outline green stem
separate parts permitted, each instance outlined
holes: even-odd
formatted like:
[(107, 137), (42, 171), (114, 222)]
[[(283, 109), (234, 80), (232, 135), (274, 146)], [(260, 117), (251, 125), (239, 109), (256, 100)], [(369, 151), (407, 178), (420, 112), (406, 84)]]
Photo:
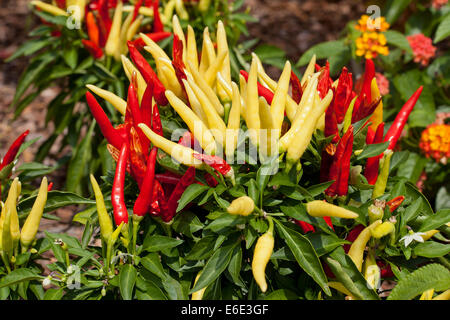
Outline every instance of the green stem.
[(268, 219), (269, 224), (269, 228), (267, 232), (271, 234), (273, 234), (274, 225), (272, 217), (268, 216), (266, 216), (267, 221)]
[(11, 271), (9, 264), (8, 258), (7, 260), (3, 251), (1, 254), (1, 256), (3, 261), (6, 267), (8, 273), (12, 272)]

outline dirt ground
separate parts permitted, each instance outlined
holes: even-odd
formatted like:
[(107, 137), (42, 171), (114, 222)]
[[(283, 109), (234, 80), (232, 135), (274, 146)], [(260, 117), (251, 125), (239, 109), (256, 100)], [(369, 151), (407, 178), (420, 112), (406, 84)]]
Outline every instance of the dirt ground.
[[(249, 7), (252, 14), (259, 19), (259, 23), (252, 23), (248, 25), (251, 37), (258, 37), (262, 42), (275, 45), (286, 51), (287, 55), (292, 61), (296, 61), (310, 46), (320, 42), (337, 39), (348, 21), (359, 17), (365, 10), (365, 6), (362, 1), (342, 0), (246, 0), (245, 5)], [(14, 141), (17, 136), (27, 129), (31, 129), (28, 139), (39, 137), (41, 142), (47, 138), (52, 128), (45, 126), (46, 104), (57, 94), (57, 88), (48, 89), (26, 109), (19, 118), (13, 121), (13, 110), (10, 106), (15, 91), (15, 87), (20, 75), (27, 63), (27, 59), (18, 59), (8, 64), (2, 61), (13, 53), (27, 37), (27, 33), (34, 27), (37, 19), (28, 13), (27, 0), (1, 0), (0, 9), (0, 157), (4, 155), (7, 147)], [(53, 232), (67, 232), (72, 235), (81, 236), (81, 228), (70, 225), (72, 215), (77, 211), (73, 208), (63, 208), (54, 213), (62, 219), (59, 223), (51, 221), (43, 221), (42, 228), (49, 229)], [(51, 175), (49, 179), (54, 182), (54, 189), (62, 189), (64, 185), (64, 171), (59, 171)], [(39, 145), (37, 144), (27, 149), (19, 161), (31, 162)], [(46, 164), (52, 164), (53, 159), (45, 159)]]

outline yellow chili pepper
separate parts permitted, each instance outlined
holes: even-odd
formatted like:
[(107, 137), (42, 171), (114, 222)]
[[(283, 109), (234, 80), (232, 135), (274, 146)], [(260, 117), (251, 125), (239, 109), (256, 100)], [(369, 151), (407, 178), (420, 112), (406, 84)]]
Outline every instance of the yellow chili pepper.
[[(178, 36), (178, 38), (182, 41), (183, 49), (182, 57), (183, 63), (187, 64), (186, 63), (186, 41), (184, 33), (180, 23), (177, 15), (173, 15), (172, 20), (172, 25), (173, 33)], [(179, 0), (176, 0), (176, 11), (179, 2)], [(184, 19), (183, 16), (182, 19)]]
[(140, 32), (140, 36), (146, 45), (144, 48), (147, 51), (152, 55), (155, 61), (155, 63), (158, 58), (164, 58), (170, 61), (171, 60), (164, 50), (160, 48), (158, 44), (156, 43), (145, 34)]
[(364, 276), (367, 282), (372, 288), (377, 289), (380, 282), (381, 276), (381, 271), (377, 264), (375, 259), (374, 252), (370, 251), (365, 260), (364, 265)]
[[(228, 86), (231, 86), (231, 70), (230, 63), (229, 50), (225, 28), (223, 22), (219, 19), (217, 26), (217, 32), (216, 36), (217, 42), (217, 50), (219, 57), (225, 51), (225, 57), (222, 64), (220, 68), (220, 72)], [(220, 82), (217, 85), (217, 89), (218, 95), (222, 101), (228, 101), (229, 94), (225, 90)]]
[(260, 141), (259, 150), (262, 157), (271, 156), (277, 151), (276, 147), (279, 135), (280, 130), (275, 128), (274, 121), (272, 117), (271, 111), (270, 107), (267, 102), (263, 97), (259, 97), (259, 110), (261, 125), (260, 133), (259, 137)]
[(62, 9), (59, 8), (59, 7), (40, 1), (35, 1), (35, 0), (30, 2), (32, 5), (40, 9), (45, 12), (52, 14), (56, 16), (68, 16), (68, 13)]
[(19, 219), (16, 206), (17, 206), (17, 200), (20, 194), (21, 190), (21, 185), (19, 180), (20, 179), (16, 177), (11, 184), (5, 204), (6, 215), (10, 217), (10, 225), (9, 230), (10, 228), (11, 239), (13, 243), (15, 249), (20, 239), (20, 234)]
[(94, 85), (88, 84), (87, 83), (86, 87), (97, 95), (109, 102), (113, 107), (123, 115), (125, 115), (127, 104), (127, 102), (118, 96), (111, 92), (100, 88)]
[(164, 25), (171, 21), (175, 7), (175, 0), (171, 0), (169, 1), (168, 1), (164, 8), (164, 11), (162, 15), (161, 14), (161, 19)]
[[(224, 115), (224, 108), (214, 91), (207, 83), (203, 76), (193, 68), (189, 62), (188, 63), (189, 67), (191, 71), (190, 75), (192, 75), (193, 81), (195, 81), (196, 87), (197, 85), (206, 96), (213, 107), (213, 111), (215, 110), (217, 114), (221, 117), (225, 116)], [(188, 79), (190, 82), (189, 75), (189, 74), (187, 74)]]
[(253, 199), (247, 196), (241, 196), (241, 197), (234, 199), (230, 205), (227, 209), (227, 212), (232, 215), (236, 215), (247, 216), (251, 214), (255, 209), (255, 205)]
[(253, 57), (248, 78), (246, 90), (246, 100), (245, 104), (247, 117), (245, 119), (249, 131), (249, 135), (250, 139), (255, 146), (259, 146), (259, 132), (261, 124), (259, 113), (259, 105), (257, 83), (257, 72), (258, 68), (255, 56), (257, 55), (253, 54)]
[(154, 146), (162, 150), (171, 156), (176, 160), (181, 163), (188, 166), (193, 166), (197, 168), (202, 168), (202, 161), (198, 160), (193, 156), (195, 152), (193, 149), (180, 145), (161, 136), (154, 132), (144, 123), (137, 124), (146, 136), (147, 136)]
[(166, 90), (165, 94), (168, 100), (172, 106), (175, 110), (180, 116), (187, 125), (198, 141), (207, 154), (215, 154), (216, 150), (216, 144), (213, 136), (211, 132), (197, 115), (180, 99), (170, 90)]
[(232, 91), (233, 95), (232, 100), (232, 106), (229, 114), (227, 126), (226, 137), (226, 156), (227, 160), (229, 159), (233, 159), (234, 152), (237, 146), (238, 137), (240, 125), (241, 105), (241, 98), (239, 94), (239, 90), (236, 83), (232, 82)]
[(341, 218), (352, 219), (356, 219), (358, 216), (358, 214), (354, 212), (327, 202), (319, 200), (314, 200), (306, 204), (306, 209), (309, 215), (315, 217), (321, 217), (328, 216)]
[(105, 205), (103, 195), (99, 186), (94, 176), (91, 173), (90, 179), (96, 200), (96, 204), (97, 208), (98, 218), (100, 226), (101, 237), (102, 237), (104, 242), (108, 243), (110, 239), (113, 232), (113, 226), (111, 218), (108, 213)]
[(328, 286), (352, 298), (352, 300), (355, 300), (354, 296), (352, 294), (341, 282), (331, 281), (332, 282), (328, 282)]
[[(202, 298), (207, 287), (205, 287), (193, 293), (192, 294), (191, 300), (202, 300)], [(201, 270), (197, 275), (194, 281), (194, 287), (197, 282), (201, 274)]]
[(433, 300), (450, 300), (450, 289), (434, 297)]
[[(142, 16), (139, 16), (132, 22), (127, 31), (126, 36), (126, 40), (129, 41), (133, 39), (133, 38), (137, 33), (141, 25), (143, 18)], [(126, 54), (128, 51), (128, 47), (125, 42), (123, 44), (125, 52), (124, 54)]]
[[(223, 51), (218, 54), (216, 58), (210, 65), (207, 71), (205, 72), (204, 77), (205, 80), (208, 85), (208, 86), (213, 87), (217, 74), (222, 66), (226, 57), (229, 53)], [(227, 96), (225, 92), (224, 91), (224, 96), (226, 100)], [(221, 96), (222, 100), (225, 100), (222, 98)]]
[[(153, 17), (153, 9), (154, 8), (141, 6), (139, 9), (139, 14), (148, 17)], [(123, 12), (134, 12), (134, 5), (124, 5), (123, 8)]]
[(291, 70), (291, 65), (288, 60), (285, 65), (279, 80), (276, 90), (274, 91), (274, 95), (271, 106), (270, 110), (274, 123), (274, 128), (281, 131), (281, 127), (284, 119), (284, 114), (286, 102), (286, 99), (288, 95), (289, 86), (290, 82)]
[(426, 241), (430, 239), (432, 237), (437, 233), (440, 231), (438, 230), (432, 229), (434, 230), (430, 230), (426, 232), (423, 233), (426, 233), (420, 236), (422, 237), (424, 241)]
[(69, 9), (69, 7), (74, 6), (78, 7), (79, 9), (79, 17), (82, 21), (84, 19), (85, 15), (86, 0), (66, 0), (66, 8)]
[(186, 61), (190, 62), (190, 64), (197, 72), (198, 70), (198, 63), (199, 65), (198, 58), (198, 54), (195, 33), (193, 29), (190, 25), (188, 25), (187, 30), (187, 48)]
[(208, 10), (210, 6), (211, 0), (199, 0), (199, 2), (198, 7), (200, 12), (204, 12)]
[(382, 223), (382, 220), (377, 220), (364, 229), (362, 231), (355, 240), (352, 244), (349, 250), (348, 254), (352, 260), (359, 271), (361, 271), (362, 267), (364, 251), (367, 243), (370, 239), (372, 234), (371, 230)]
[(240, 94), (241, 98), (241, 115), (244, 120), (246, 119), (246, 112), (245, 105), (246, 99), (247, 83), (244, 77), (240, 74), (239, 77)]
[(434, 292), (434, 291), (433, 287), (432, 289), (427, 290), (422, 293), (422, 295), (421, 295), (419, 300), (432, 300)]
[(202, 121), (208, 128), (209, 126), (208, 121), (206, 116), (200, 103), (192, 89), (186, 79), (182, 79), (183, 83), (192, 109), (195, 113)]
[(26, 251), (28, 247), (33, 241), (35, 239), (44, 210), (47, 199), (48, 189), (48, 184), (47, 179), (45, 176), (42, 180), (36, 199), (28, 216), (22, 228), (20, 236), (20, 240), (22, 247), (22, 251)]
[(259, 286), (262, 292), (266, 292), (267, 288), (267, 283), (265, 277), (265, 270), (268, 263), (272, 254), (274, 246), (273, 227), (273, 222), (269, 216), (268, 218), (270, 226), (268, 231), (260, 237), (258, 239), (256, 243), (252, 263), (252, 270), (253, 276), (256, 282)]
[(213, 134), (215, 138), (216, 142), (223, 146), (224, 146), (225, 140), (226, 126), (222, 119), (219, 115), (215, 110), (207, 96), (202, 90), (193, 80), (188, 78), (188, 82), (190, 86), (194, 92), (200, 103), (202, 107), (208, 121), (209, 128)]
[(117, 5), (114, 13), (113, 20), (110, 31), (107, 41), (105, 45), (105, 52), (107, 55), (112, 56), (117, 60), (121, 57), (116, 54), (120, 51), (120, 34), (122, 19), (122, 10), (123, 6), (122, 1), (119, 1)]
[(124, 70), (126, 75), (130, 82), (131, 84), (132, 80), (132, 74), (136, 74), (137, 89), (137, 93), (139, 101), (140, 102), (141, 102), (145, 91), (147, 87), (146, 81), (145, 81), (143, 77), (139, 71), (128, 58), (121, 54), (121, 58)]
[[(260, 82), (267, 87), (273, 92), (275, 92), (278, 86), (277, 82), (270, 78), (266, 73), (259, 58), (257, 58), (258, 68), (258, 77)], [(286, 114), (288, 118), (291, 122), (294, 120), (296, 113), (298, 109), (298, 104), (288, 95), (286, 95), (286, 101), (285, 108)]]
[[(128, 50), (128, 47), (126, 43), (127, 39), (127, 32), (132, 22), (133, 14), (128, 14), (125, 20), (121, 26), (119, 38), (119, 50), (115, 52), (114, 56), (116, 60), (119, 60), (121, 54), (127, 54)], [(138, 19), (134, 20), (137, 21), (137, 20)]]
[(316, 61), (316, 55), (314, 54), (311, 58), (309, 63), (301, 80), (301, 85), (303, 86), (306, 81), (308, 81), (309, 76), (310, 76), (314, 73)]
[(395, 226), (392, 222), (388, 221), (386, 221), (371, 230), (372, 236), (374, 238), (378, 239), (383, 237), (395, 231)]
[(343, 126), (344, 129), (343, 130), (344, 134), (347, 131), (351, 124), (352, 117), (354, 106), (355, 103), (358, 97), (356, 95), (351, 101), (349, 106), (344, 117)]
[(184, 4), (183, 0), (176, 0), (175, 3), (175, 9), (177, 13), (180, 17), (180, 18), (184, 20), (188, 20), (189, 19), (189, 15), (184, 5)]
[[(371, 123), (370, 127), (375, 131), (380, 123), (383, 121), (383, 104), (381, 99), (379, 103), (369, 120)], [(371, 85), (371, 100), (374, 101), (381, 97), (378, 86), (376, 82), (375, 76), (372, 80)]]
[(331, 101), (333, 94), (331, 88), (328, 93), (317, 107), (316, 107), (310, 112), (308, 121), (304, 122), (302, 127), (294, 136), (293, 140), (289, 145), (287, 150), (286, 161), (286, 169), (289, 170), (291, 166), (299, 160), (308, 146), (311, 140), (313, 134), (315, 130), (316, 125), (320, 117), (325, 111)]
[(226, 98), (221, 97), (222, 101), (229, 102), (232, 97), (232, 88), (230, 84), (226, 82), (226, 81), (219, 71), (216, 76), (216, 80), (223, 90), (226, 96)]
[(390, 160), (393, 154), (393, 150), (386, 150), (382, 159), (380, 166), (381, 168), (380, 173), (375, 183), (372, 195), (372, 199), (375, 199), (383, 195), (385, 191), (389, 174), (390, 164)]
[(202, 53), (199, 68), (199, 73), (204, 74), (207, 70), (216, 57), (214, 46), (211, 40), (208, 27), (205, 27), (203, 34)]
[(303, 105), (304, 107), (298, 110), (292, 122), (290, 129), (281, 137), (280, 142), (280, 154), (286, 151), (293, 140), (296, 133), (300, 131), (304, 122), (308, 115), (311, 109), (314, 107), (316, 90), (318, 81), (316, 76), (309, 82), (302, 96), (300, 103), (300, 105)]
[(174, 92), (177, 96), (183, 99), (185, 99), (182, 88), (178, 80), (175, 72), (172, 65), (171, 61), (164, 58), (159, 58), (154, 62), (161, 67), (157, 70), (159, 70), (158, 75), (161, 73), (165, 75), (164, 76), (165, 82), (163, 82), (165, 88), (170, 90)]

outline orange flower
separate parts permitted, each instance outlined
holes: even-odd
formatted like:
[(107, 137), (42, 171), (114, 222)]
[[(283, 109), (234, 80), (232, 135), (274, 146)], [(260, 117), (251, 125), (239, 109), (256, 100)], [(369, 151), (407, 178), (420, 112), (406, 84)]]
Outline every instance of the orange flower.
[(371, 59), (376, 58), (378, 54), (385, 55), (389, 55), (389, 50), (385, 43), (387, 43), (384, 34), (376, 32), (363, 32), (361, 36), (356, 39), (356, 56), (363, 56), (367, 59)]
[(432, 44), (432, 39), (420, 33), (406, 37), (413, 51), (414, 57), (414, 62), (419, 63), (423, 66), (429, 65), (429, 60), (435, 56), (436, 48)]
[(370, 31), (374, 31), (383, 32), (389, 29), (390, 25), (387, 21), (386, 23), (385, 17), (380, 17), (373, 19), (367, 15), (362, 15), (360, 19), (358, 20), (358, 24), (354, 27), (358, 30), (362, 32)]
[(436, 162), (440, 162), (446, 165), (447, 160), (450, 156), (450, 125), (444, 124), (432, 124), (425, 129), (422, 133), (420, 141), (419, 146), (427, 158), (433, 158)]

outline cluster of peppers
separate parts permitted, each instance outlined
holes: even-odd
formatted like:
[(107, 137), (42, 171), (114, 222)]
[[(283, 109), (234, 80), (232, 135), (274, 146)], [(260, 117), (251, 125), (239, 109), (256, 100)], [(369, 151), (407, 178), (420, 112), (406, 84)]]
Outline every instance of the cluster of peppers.
[[(86, 31), (89, 39), (81, 39), (83, 45), (95, 59), (101, 59), (105, 54), (119, 60), (121, 54), (128, 54), (127, 42), (133, 39), (135, 35), (141, 27), (143, 16), (151, 16), (153, 19), (152, 32), (147, 34), (151, 38), (155, 41), (159, 41), (169, 37), (172, 33), (164, 31), (164, 26), (159, 11), (159, 0), (138, 0), (131, 6), (124, 6), (121, 0), (78, 0), (74, 1), (68, 0), (58, 0), (55, 6), (39, 1), (32, 1), (31, 3), (40, 10), (56, 15), (68, 16), (68, 13), (64, 10), (77, 5), (80, 9), (80, 17), (86, 24)], [(122, 21), (123, 12), (130, 11), (124, 21)], [(136, 41), (136, 45), (143, 45), (139, 37)], [(113, 17), (110, 16), (111, 9), (113, 9)]]
[[(240, 71), (240, 88), (230, 79), (228, 50), (223, 25), (219, 22), (217, 34), (217, 51), (209, 37), (208, 29), (204, 30), (201, 56), (199, 60), (193, 29), (189, 26), (186, 38), (176, 15), (173, 19), (174, 37), (172, 59), (148, 36), (141, 34), (145, 49), (153, 56), (157, 68), (156, 74), (134, 44), (127, 42), (133, 63), (122, 56), (124, 67), (131, 84), (126, 102), (114, 95), (93, 86), (88, 87), (115, 106), (125, 117), (125, 123), (116, 128), (112, 127), (100, 107), (95, 107), (91, 93), (87, 94), (88, 102), (94, 115), (118, 162), (112, 200), (117, 225), (128, 220), (125, 204), (122, 196), (124, 175), (129, 158), (130, 167), (129, 171), (142, 190), (135, 204), (134, 213), (145, 212), (157, 205), (162, 220), (167, 212), (170, 221), (173, 211), (153, 192), (148, 192), (146, 185), (153, 185), (153, 190), (157, 190), (158, 180), (163, 177), (154, 173), (154, 160), (157, 147), (189, 168), (173, 190), (182, 193), (185, 186), (194, 182), (195, 168), (204, 170), (212, 167), (224, 177), (234, 178), (233, 169), (225, 160), (215, 154), (224, 148), (227, 157), (235, 152), (237, 135), (230, 137), (227, 129), (239, 129), (241, 115), (245, 121), (249, 130), (254, 130), (250, 137), (263, 156), (271, 156), (274, 149), (286, 154), (286, 170), (300, 167), (300, 159), (307, 147), (316, 128), (322, 129), (327, 137), (332, 136), (331, 142), (324, 151), (321, 169), (321, 180), (335, 182), (325, 191), (330, 200), (337, 196), (343, 197), (347, 194), (350, 171), (350, 161), (353, 149), (353, 124), (367, 117), (366, 123), (372, 122), (367, 143), (391, 142), (382, 160), (381, 170), (376, 166), (373, 199), (384, 193), (389, 171), (389, 158), (410, 113), (421, 92), (421, 88), (408, 100), (383, 139), (383, 132), (381, 98), (376, 87), (373, 62), (368, 59), (360, 93), (354, 92), (351, 74), (344, 68), (338, 80), (334, 82), (330, 77), (328, 64), (322, 68), (312, 58), (301, 80), (292, 71), (288, 61), (277, 83), (266, 74), (258, 57), (254, 54), (249, 73)], [(264, 272), (273, 248), (273, 221), (258, 208), (248, 196), (233, 200), (228, 210), (230, 214), (248, 215), (254, 212), (264, 215), (272, 227), (257, 241), (252, 266), (254, 277), (263, 292), (267, 289)], [(191, 129), (176, 143), (163, 137), (159, 120), (153, 118), (159, 107), (169, 103)], [(305, 204), (309, 216), (323, 217), (332, 229), (330, 217), (354, 219), (359, 216), (355, 213), (330, 203), (316, 200)], [(384, 236), (386, 225), (377, 219), (358, 236), (349, 250), (349, 254), (361, 271), (365, 245), (378, 225), (383, 229), (377, 233)], [(260, 133), (262, 129), (275, 130), (276, 143), (268, 139), (264, 141)], [(291, 123), (290, 128), (281, 135), (285, 115)], [(304, 222), (298, 221), (305, 231), (314, 231), (313, 227)], [(168, 206), (176, 207), (178, 195), (173, 200), (171, 195)], [(152, 95), (157, 103), (150, 112)], [(393, 211), (402, 202), (398, 200), (392, 204)], [(381, 155), (368, 160), (377, 163)], [(292, 88), (292, 97), (288, 95), (289, 84)], [(142, 195), (153, 194), (157, 199)], [(212, 180), (221, 177), (211, 170), (215, 175)], [(150, 142), (154, 146), (149, 153)], [(141, 211), (135, 207), (142, 204)]]

